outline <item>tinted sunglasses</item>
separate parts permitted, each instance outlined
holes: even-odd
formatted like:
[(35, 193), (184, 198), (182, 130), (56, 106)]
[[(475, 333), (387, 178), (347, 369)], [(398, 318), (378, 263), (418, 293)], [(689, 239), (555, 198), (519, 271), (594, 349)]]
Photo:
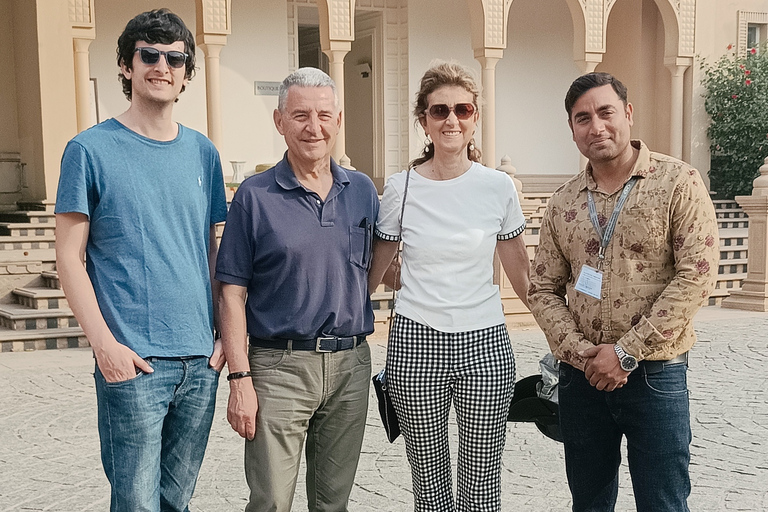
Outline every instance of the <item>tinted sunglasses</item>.
[(459, 120), (468, 120), (475, 112), (475, 106), (470, 103), (458, 103), (451, 107), (445, 104), (435, 104), (430, 106), (427, 113), (433, 118), (439, 120), (444, 120), (448, 118), (452, 110)]
[(161, 51), (155, 48), (149, 47), (140, 47), (135, 49), (134, 53), (138, 51), (142, 62), (147, 65), (156, 65), (159, 61), (161, 55), (165, 56), (167, 64), (171, 68), (180, 68), (184, 66), (188, 55), (185, 53), (178, 51)]

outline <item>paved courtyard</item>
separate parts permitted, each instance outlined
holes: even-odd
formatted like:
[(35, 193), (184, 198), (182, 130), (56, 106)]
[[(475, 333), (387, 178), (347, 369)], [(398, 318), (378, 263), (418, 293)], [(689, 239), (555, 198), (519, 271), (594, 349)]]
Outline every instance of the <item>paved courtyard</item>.
[[(72, 512), (109, 510), (109, 487), (100, 467), (92, 357), (88, 349), (0, 354), (0, 511), (49, 511)], [(768, 511), (768, 314), (740, 312), (708, 306), (695, 318), (699, 340), (692, 353), (689, 376), (693, 433), (691, 476), (693, 489), (689, 504), (692, 511)], [(542, 436), (532, 424), (510, 424), (503, 460), (503, 511), (567, 511), (571, 505), (564, 472), (562, 445)], [(402, 438), (389, 445), (380, 426), (372, 396), (363, 451), (350, 506), (352, 512), (406, 511), (411, 509), (410, 475)], [(228, 426), (225, 415), (228, 385), (222, 380), (210, 443), (191, 508), (193, 512), (218, 512), (243, 511), (248, 491), (243, 474), (243, 442)], [(537, 360), (548, 350), (542, 332), (533, 327), (510, 331), (517, 360), (519, 378), (538, 372)], [(634, 510), (628, 474), (624, 465), (617, 511)], [(383, 365), (386, 349), (383, 332), (372, 336), (374, 372)], [(293, 510), (306, 510), (301, 476)], [(455, 447), (455, 424), (452, 433)]]

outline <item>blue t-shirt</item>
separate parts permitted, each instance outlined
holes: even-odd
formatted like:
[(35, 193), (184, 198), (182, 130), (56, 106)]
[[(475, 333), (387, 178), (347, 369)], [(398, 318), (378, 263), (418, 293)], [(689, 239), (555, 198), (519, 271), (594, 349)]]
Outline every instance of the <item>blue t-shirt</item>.
[(55, 213), (82, 213), (89, 217), (90, 227), (86, 250), (86, 267), (105, 321), (118, 342), (126, 345), (142, 357), (209, 356), (212, 352), (212, 304), (208, 258), (210, 225), (225, 220), (227, 210), (219, 155), (212, 143), (202, 134), (179, 125), (179, 135), (172, 141), (157, 141), (139, 135), (112, 118), (81, 133), (71, 140), (64, 150)]
[(247, 328), (250, 335), (265, 339), (310, 339), (322, 335), (351, 336), (373, 333), (373, 313), (368, 292), (367, 277), (370, 262), (373, 225), (377, 216), (379, 203), (374, 185), (366, 175), (341, 168), (332, 160), (333, 185), (325, 201), (299, 183), (287, 159), (283, 158), (275, 167), (245, 180), (240, 186), (231, 205), (218, 256), (216, 278), (222, 282), (246, 287), (248, 292), (246, 311)]

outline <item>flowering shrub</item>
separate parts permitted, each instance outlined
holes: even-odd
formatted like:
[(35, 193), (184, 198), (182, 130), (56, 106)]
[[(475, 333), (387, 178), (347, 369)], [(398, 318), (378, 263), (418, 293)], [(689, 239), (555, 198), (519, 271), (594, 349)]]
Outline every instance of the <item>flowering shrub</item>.
[(711, 119), (708, 134), (710, 141), (711, 163), (709, 173), (712, 191), (716, 192), (718, 198), (732, 198), (736, 195), (749, 195), (752, 190), (752, 182), (759, 174), (759, 169), (768, 153), (768, 47), (763, 47), (759, 52), (753, 49), (744, 57), (738, 57), (730, 44), (728, 52), (713, 63), (702, 62), (705, 108)]

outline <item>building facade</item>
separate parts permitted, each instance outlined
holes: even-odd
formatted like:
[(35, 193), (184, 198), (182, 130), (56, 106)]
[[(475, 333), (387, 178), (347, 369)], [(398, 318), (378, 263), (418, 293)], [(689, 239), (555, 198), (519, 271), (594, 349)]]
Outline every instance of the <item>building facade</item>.
[(579, 170), (581, 162), (567, 126), (562, 100), (570, 82), (581, 73), (594, 70), (611, 72), (627, 84), (636, 114), (632, 136), (646, 140), (651, 148), (689, 161), (706, 176), (709, 166), (708, 119), (703, 107), (700, 60), (718, 58), (731, 43), (742, 49), (751, 41), (764, 40), (768, 31), (768, 0), (193, 0), (123, 2), (119, 0), (0, 0), (0, 116), (0, 206), (9, 208), (18, 200), (55, 200), (60, 155), (67, 141), (81, 130), (124, 111), (128, 107), (117, 78), (115, 43), (126, 22), (140, 11), (165, 6), (179, 14), (196, 33), (198, 72), (174, 111), (179, 122), (207, 134), (220, 149), (226, 175), (234, 173), (228, 161), (243, 162), (246, 171), (280, 160), (285, 146), (271, 123), (277, 83), (300, 65), (316, 65), (326, 70), (337, 81), (343, 99), (345, 128), (335, 148), (335, 158), (371, 176), (379, 189), (390, 174), (403, 169), (422, 147), (423, 135), (409, 114), (419, 78), (433, 59), (454, 59), (474, 69), (484, 88), (481, 121), (477, 136), (486, 164), (495, 168), (506, 154), (526, 185), (541, 182), (553, 186)]

